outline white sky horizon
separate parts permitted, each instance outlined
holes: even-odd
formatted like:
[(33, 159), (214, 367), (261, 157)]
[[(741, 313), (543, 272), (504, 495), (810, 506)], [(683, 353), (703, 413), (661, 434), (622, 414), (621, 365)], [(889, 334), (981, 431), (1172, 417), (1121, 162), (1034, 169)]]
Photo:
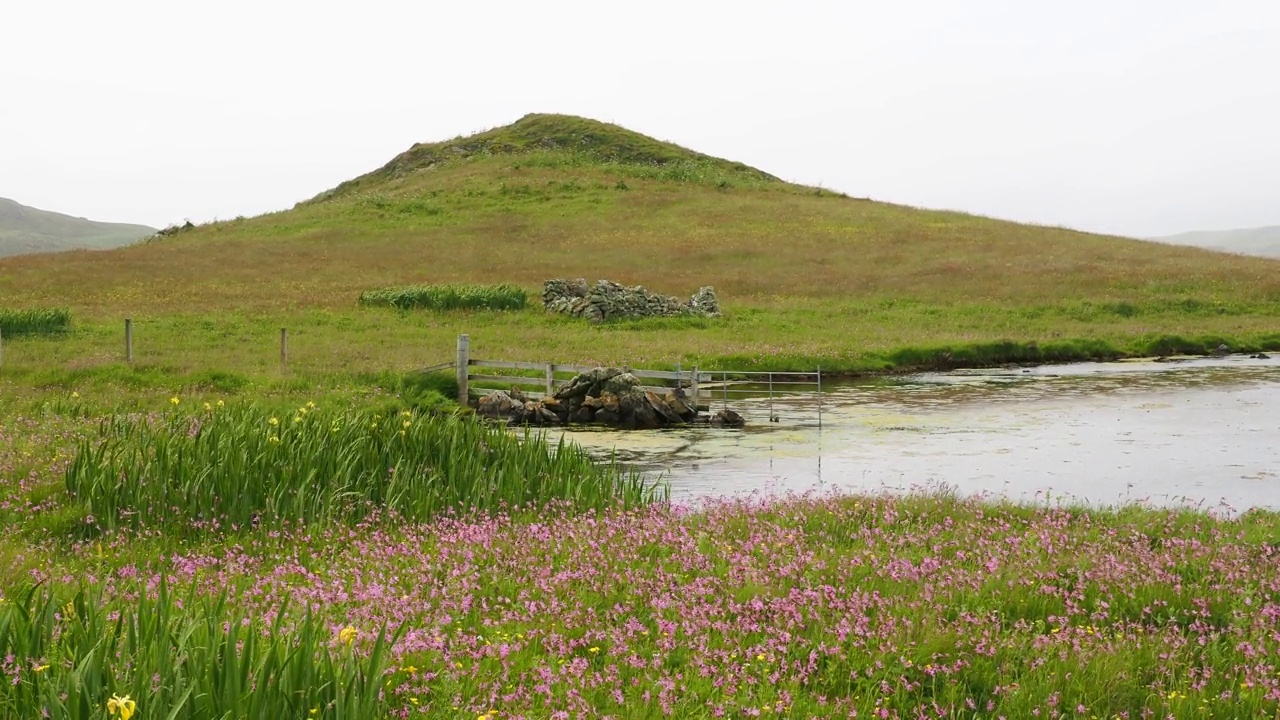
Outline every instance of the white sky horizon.
[(1238, 0), (1212, 4), (1183, 0), (1083, 1), (1059, 7), (1005, 0), (869, 2), (653, 2), (637, 7), (586, 2), (491, 3), (366, 1), (360, 5), (298, 0), (122, 0), (111, 5), (80, 0), (51, 0), (8, 7), (0, 31), (0, 92), (11, 109), (0, 112), (0, 196), (43, 209), (105, 221), (163, 226), (279, 211), (383, 164), (416, 142), (437, 141), (507, 124), (528, 113), (564, 113), (606, 121), (704, 153), (743, 162), (782, 178), (881, 201), (1136, 237), (1280, 224), (1280, 82), (1280, 3)]

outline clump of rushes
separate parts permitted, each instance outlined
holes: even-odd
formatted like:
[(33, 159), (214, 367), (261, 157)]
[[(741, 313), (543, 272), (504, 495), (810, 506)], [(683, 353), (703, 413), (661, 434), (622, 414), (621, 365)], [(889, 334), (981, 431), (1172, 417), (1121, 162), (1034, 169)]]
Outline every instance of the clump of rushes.
[(72, 315), (68, 309), (34, 309), (22, 310), (0, 309), (0, 335), (7, 337), (26, 335), (55, 334), (69, 329)]
[(502, 310), (515, 310), (524, 309), (528, 302), (527, 292), (519, 287), (507, 284), (488, 285), (478, 284), (446, 284), (442, 285), (421, 285), (386, 288), (362, 292), (359, 299), (360, 305), (373, 306), (389, 306), (405, 310), (412, 309), (426, 309), (438, 311), (469, 309)]
[(31, 588), (14, 601), (0, 604), (0, 655), (5, 666), (0, 672), (0, 716), (7, 718), (48, 717), (72, 720), (252, 717), (309, 718), (372, 718), (388, 716), (380, 682), (388, 669), (387, 647), (401, 635), (372, 628), (359, 648), (344, 640), (310, 613), (292, 613), (284, 602), (266, 616), (248, 614), (227, 606), (226, 595), (173, 597), (163, 580), (150, 598), (145, 592), (135, 601), (114, 605), (92, 585), (68, 599), (47, 588)]
[(66, 471), (67, 488), (102, 529), (161, 527), (180, 537), (257, 526), (297, 525), (315, 522), (356, 522), (373, 513), (389, 513), (411, 520), (424, 520), (446, 512), (526, 510), (564, 501), (581, 510), (639, 506), (665, 496), (665, 488), (615, 466), (598, 464), (580, 447), (562, 442), (554, 448), (537, 437), (519, 437), (504, 429), (469, 418), (322, 411), (310, 404), (284, 414), (254, 404), (208, 405), (190, 414), (175, 402), (165, 414), (114, 416), (103, 421), (97, 437), (81, 439), (76, 456)]

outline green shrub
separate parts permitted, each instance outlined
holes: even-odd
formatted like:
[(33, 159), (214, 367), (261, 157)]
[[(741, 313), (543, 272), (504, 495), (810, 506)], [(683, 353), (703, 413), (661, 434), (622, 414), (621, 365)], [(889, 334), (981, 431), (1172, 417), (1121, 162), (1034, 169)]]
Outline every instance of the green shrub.
[(423, 285), (395, 287), (366, 291), (360, 295), (359, 303), (366, 306), (388, 306), (406, 310), (419, 308), (440, 311), (467, 309), (508, 310), (524, 309), (528, 303), (527, 291), (509, 284), (487, 285), (447, 285)]
[(158, 527), (183, 537), (257, 525), (277, 526), (321, 522), (357, 522), (375, 512), (388, 511), (410, 520), (425, 520), (446, 512), (533, 509), (561, 502), (580, 510), (637, 506), (658, 498), (662, 490), (635, 474), (596, 464), (583, 448), (565, 442), (554, 448), (535, 437), (518, 437), (504, 428), (454, 415), (424, 416), (408, 412), (386, 417), (369, 412), (333, 412), (305, 407), (283, 415), (257, 405), (236, 403), (187, 414), (176, 407), (162, 416), (114, 416), (104, 421), (98, 439), (83, 438), (65, 476), (68, 490), (103, 529)]
[(71, 315), (69, 309), (44, 309), (10, 310), (0, 309), (0, 334), (4, 337), (12, 337), (23, 335), (53, 334), (65, 331), (70, 327)]

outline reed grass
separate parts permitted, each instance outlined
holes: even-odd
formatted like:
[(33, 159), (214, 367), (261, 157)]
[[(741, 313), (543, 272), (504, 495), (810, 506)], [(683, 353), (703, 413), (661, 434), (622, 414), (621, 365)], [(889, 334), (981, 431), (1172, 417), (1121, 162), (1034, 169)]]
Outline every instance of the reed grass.
[(12, 718), (172, 720), (244, 717), (360, 719), (389, 716), (381, 682), (388, 668), (386, 648), (399, 634), (372, 633), (373, 643), (360, 642), (360, 630), (334, 631), (308, 612), (291, 614), (286, 600), (268, 615), (249, 615), (228, 605), (226, 595), (173, 597), (162, 580), (155, 598), (143, 594), (130, 606), (114, 608), (94, 585), (85, 585), (70, 598), (46, 587), (32, 588), (0, 606), (0, 706), (0, 717)]
[(69, 328), (71, 319), (71, 311), (64, 308), (18, 310), (0, 309), (0, 335), (7, 337), (26, 335), (45, 335), (63, 332)]
[(556, 446), (466, 417), (416, 415), (408, 411), (389, 417), (366, 411), (329, 412), (305, 406), (284, 415), (258, 405), (239, 403), (222, 407), (210, 405), (192, 415), (177, 408), (160, 415), (115, 415), (103, 421), (98, 437), (82, 439), (65, 475), (67, 488), (102, 530), (160, 528), (179, 538), (259, 526), (285, 526), (321, 522), (357, 522), (375, 512), (386, 512), (410, 520), (424, 520), (448, 512), (533, 510), (556, 501), (582, 510), (638, 506), (664, 496), (664, 489), (633, 473), (597, 463), (580, 447), (562, 442)]
[(418, 285), (386, 288), (362, 292), (359, 299), (361, 306), (389, 306), (404, 310), (425, 309), (436, 311), (445, 311), (471, 309), (496, 310), (519, 310), (527, 307), (528, 297), (527, 292), (519, 287), (507, 284), (488, 285), (474, 284), (445, 284), (441, 285)]

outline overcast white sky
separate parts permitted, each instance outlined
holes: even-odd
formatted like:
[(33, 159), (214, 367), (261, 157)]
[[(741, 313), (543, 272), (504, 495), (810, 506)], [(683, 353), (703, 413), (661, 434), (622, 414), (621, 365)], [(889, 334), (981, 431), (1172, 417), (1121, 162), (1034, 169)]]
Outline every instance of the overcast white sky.
[(787, 179), (887, 201), (1135, 236), (1280, 223), (1280, 1), (1172, 0), (783, 2), (563, 2), (553, 1), (430, 2), (286, 0), (46, 0), (7, 3), (0, 20), (0, 195), (36, 207), (99, 219), (156, 225), (278, 210), (379, 165), (417, 141), (433, 141), (509, 123), (527, 112), (568, 112), (605, 120), (698, 150), (748, 163)]

